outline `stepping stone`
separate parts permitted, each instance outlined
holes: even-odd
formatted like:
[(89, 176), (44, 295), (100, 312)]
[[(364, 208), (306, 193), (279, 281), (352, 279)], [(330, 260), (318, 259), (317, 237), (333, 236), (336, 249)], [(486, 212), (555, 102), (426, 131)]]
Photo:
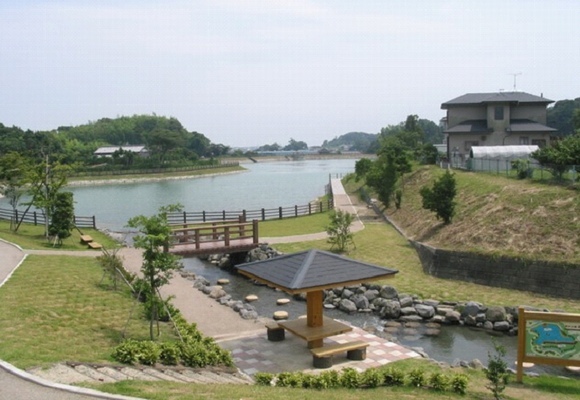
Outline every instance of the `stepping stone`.
[(276, 305), (284, 305), (289, 303), (290, 301), (290, 299), (284, 298), (280, 298), (282, 299), (277, 299), (276, 303), (278, 304)]
[(83, 365), (78, 365), (74, 367), (76, 371), (93, 379), (100, 382), (109, 383), (115, 382), (115, 379), (112, 378), (90, 367)]
[(119, 371), (131, 378), (135, 380), (152, 381), (158, 381), (159, 379), (152, 376), (148, 374), (146, 374), (139, 370), (134, 368), (128, 367), (124, 367)]
[(287, 319), (288, 317), (288, 312), (286, 311), (276, 311), (275, 313), (274, 311), (273, 318), (275, 320), (280, 320)]
[(254, 295), (249, 295), (245, 297), (245, 301), (248, 302), (252, 302), (258, 300), (258, 296)]
[(220, 278), (222, 279), (218, 279), (217, 282), (218, 285), (226, 285), (230, 283), (230, 280), (225, 278)]

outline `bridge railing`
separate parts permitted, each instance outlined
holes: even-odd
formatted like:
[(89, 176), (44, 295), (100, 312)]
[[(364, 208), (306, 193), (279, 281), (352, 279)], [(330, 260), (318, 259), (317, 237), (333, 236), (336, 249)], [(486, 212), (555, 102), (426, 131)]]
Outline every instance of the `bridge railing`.
[(200, 249), (204, 246), (229, 247), (233, 245), (232, 241), (250, 240), (254, 244), (259, 244), (258, 224), (258, 220), (254, 220), (250, 222), (245, 222), (241, 220), (235, 221), (217, 221), (205, 223), (189, 224), (172, 224), (173, 228), (170, 237), (170, 242), (167, 247), (171, 246), (188, 245), (194, 245), (196, 250)]

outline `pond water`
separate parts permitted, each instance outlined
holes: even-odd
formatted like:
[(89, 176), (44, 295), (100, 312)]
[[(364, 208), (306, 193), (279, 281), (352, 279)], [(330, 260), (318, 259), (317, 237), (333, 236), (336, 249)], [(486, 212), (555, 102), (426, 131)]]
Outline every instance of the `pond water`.
[[(494, 353), (494, 342), (504, 347), (506, 351), (505, 359), (509, 367), (516, 369), (515, 362), (517, 358), (517, 337), (512, 337), (499, 333), (461, 326), (442, 326), (440, 334), (436, 336), (428, 336), (421, 333), (409, 336), (403, 328), (395, 332), (374, 333), (380, 336), (394, 340), (409, 348), (420, 348), (433, 359), (451, 364), (458, 360), (469, 361), (477, 358), (486, 366), (488, 361), (488, 352)], [(214, 284), (221, 278), (228, 278), (231, 282), (223, 288), (235, 300), (243, 300), (248, 294), (254, 294), (258, 296), (258, 300), (252, 303), (259, 315), (271, 318), (275, 310), (287, 310), (290, 320), (306, 314), (306, 303), (302, 301), (293, 299), (288, 304), (280, 306), (276, 305), (276, 300), (282, 298), (291, 298), (289, 294), (264, 286), (256, 285), (241, 275), (227, 269), (221, 269), (211, 263), (195, 258), (184, 258), (182, 261), (184, 269), (204, 277)], [(354, 325), (363, 328), (376, 327), (380, 330), (383, 324), (378, 316), (364, 313), (348, 314), (336, 309), (332, 310), (325, 309), (324, 314), (329, 317), (348, 321)], [(537, 365), (525, 371), (542, 374), (565, 375), (571, 376), (564, 368), (541, 365)]]

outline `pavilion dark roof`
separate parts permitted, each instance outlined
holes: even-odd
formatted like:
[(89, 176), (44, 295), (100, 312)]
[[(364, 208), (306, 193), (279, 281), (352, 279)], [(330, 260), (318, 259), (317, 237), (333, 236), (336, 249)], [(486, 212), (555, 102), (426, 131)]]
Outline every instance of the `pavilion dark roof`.
[(239, 272), (243, 274), (287, 291), (294, 293), (341, 286), (350, 283), (368, 281), (391, 277), (399, 271), (386, 268), (355, 260), (329, 252), (314, 249), (306, 251), (285, 255), (266, 260), (247, 263), (236, 266)]

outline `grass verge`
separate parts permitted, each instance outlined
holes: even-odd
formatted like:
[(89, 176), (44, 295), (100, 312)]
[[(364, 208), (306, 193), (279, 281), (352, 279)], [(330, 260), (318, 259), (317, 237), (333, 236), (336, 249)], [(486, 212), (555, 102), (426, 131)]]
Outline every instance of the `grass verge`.
[[(64, 256), (44, 256), (30, 255), (0, 290), (0, 335), (2, 342), (0, 349), (0, 358), (22, 368), (46, 365), (67, 360), (92, 362), (111, 361), (112, 348), (122, 341), (122, 333), (127, 323), (127, 337), (138, 339), (148, 339), (148, 322), (142, 318), (142, 306), (132, 299), (127, 287), (115, 292), (105, 283), (99, 286), (103, 273), (95, 258)], [(161, 324), (163, 337), (173, 338), (174, 334), (166, 324)], [(134, 309), (133, 317), (129, 319), (130, 313)]]
[[(11, 231), (9, 221), (0, 220), (0, 237), (6, 240), (18, 245), (23, 248), (27, 249), (42, 250), (70, 250), (74, 251), (87, 250), (89, 246), (80, 243), (80, 233), (76, 230), (71, 231), (71, 236), (63, 241), (62, 246), (56, 247), (44, 237), (44, 225), (22, 224), (17, 232)], [(107, 249), (111, 249), (119, 247), (119, 243), (105, 234), (97, 230), (89, 228), (82, 228), (83, 234), (89, 235), (97, 242), (101, 244)], [(100, 250), (93, 250), (96, 252), (100, 252)]]
[(293, 218), (288, 218), (280, 220), (268, 220), (259, 223), (259, 231), (261, 237), (275, 237), (299, 235), (323, 232), (325, 232), (329, 221), (329, 212), (324, 212), (311, 215)]

